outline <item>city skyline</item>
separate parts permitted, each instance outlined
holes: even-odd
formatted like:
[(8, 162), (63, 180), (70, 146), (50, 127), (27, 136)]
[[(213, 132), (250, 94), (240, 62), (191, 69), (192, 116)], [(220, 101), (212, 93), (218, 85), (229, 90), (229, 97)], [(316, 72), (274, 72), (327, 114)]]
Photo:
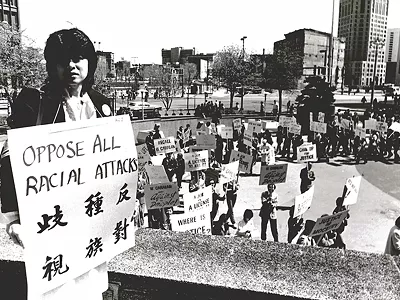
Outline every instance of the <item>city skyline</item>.
[[(265, 1), (253, 0), (246, 1), (246, 5), (239, 6), (229, 5), (233, 2), (204, 0), (201, 5), (189, 6), (182, 0), (160, 1), (136, 3), (126, 0), (120, 1), (118, 7), (107, 1), (84, 1), (73, 0), (60, 2), (45, 0), (38, 2), (26, 0), (19, 0), (21, 28), (26, 36), (34, 40), (36, 46), (43, 48), (49, 34), (63, 28), (77, 27), (85, 31), (95, 44), (97, 49), (114, 52), (116, 62), (122, 57), (135, 63), (161, 63), (161, 49), (174, 47), (195, 48), (197, 53), (216, 52), (226, 46), (234, 44), (242, 46), (241, 37), (248, 36), (245, 40), (246, 51), (253, 53), (262, 53), (263, 47), (267, 53), (272, 53), (274, 42), (284, 39), (284, 34), (303, 28), (309, 28), (330, 33), (331, 29), (332, 0), (285, 0), (269, 3)], [(390, 1), (389, 7), (388, 28), (400, 28), (400, 18), (396, 18), (395, 12), (400, 10), (400, 1)], [(337, 35), (339, 0), (336, 0), (334, 35)], [(41, 16), (45, 16), (42, 22)]]

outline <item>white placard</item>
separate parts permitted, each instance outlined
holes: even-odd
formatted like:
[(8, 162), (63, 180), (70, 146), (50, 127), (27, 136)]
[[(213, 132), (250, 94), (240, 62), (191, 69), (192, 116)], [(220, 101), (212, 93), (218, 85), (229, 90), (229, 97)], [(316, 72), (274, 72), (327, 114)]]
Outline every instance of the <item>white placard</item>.
[(158, 156), (158, 154), (167, 153), (172, 153), (176, 152), (176, 148), (175, 141), (174, 137), (166, 137), (168, 138), (156, 139), (154, 141), (155, 151)]
[(261, 133), (262, 128), (262, 124), (261, 121), (255, 121), (249, 120), (248, 123), (248, 129), (246, 129), (252, 132)]
[(176, 183), (160, 183), (158, 184), (144, 185), (144, 195), (146, 203), (146, 206), (148, 210), (168, 207), (179, 206), (179, 189)]
[(370, 130), (376, 130), (376, 122), (378, 122), (374, 119), (368, 119), (370, 120), (365, 120), (365, 129)]
[(188, 172), (195, 171), (204, 170), (209, 168), (209, 154), (208, 150), (202, 150), (200, 151), (194, 152), (184, 153), (185, 167), (185, 171)]
[(274, 183), (274, 184), (287, 182), (286, 181), (288, 165), (286, 162), (286, 164), (282, 164), (268, 165), (261, 166), (260, 173), (259, 185), (266, 185), (270, 183)]
[[(280, 126), (289, 128), (293, 123), (293, 119), (292, 117), (280, 116), (279, 119), (279, 124)], [(295, 121), (294, 122), (295, 124)]]
[(321, 133), (326, 133), (327, 129), (327, 124), (325, 123), (323, 123), (311, 121), (310, 124), (310, 130), (314, 132)]
[(234, 130), (236, 130), (240, 131), (242, 127), (242, 124), (241, 119), (234, 119), (233, 122), (233, 126)]
[(221, 132), (220, 134), (223, 139), (233, 139), (233, 128), (231, 127), (223, 127), (221, 128)]
[(135, 205), (138, 175), (138, 166), (135, 140), (129, 115), (121, 116), (52, 124), (9, 130), (8, 137), (11, 163), (18, 201), (19, 211), (24, 237), (25, 264), (29, 295), (39, 295), (55, 288), (79, 276), (105, 262), (134, 245), (134, 226), (131, 220)]
[(297, 148), (297, 158), (298, 162), (304, 162), (313, 161), (317, 161), (316, 145), (315, 144), (311, 144), (305, 145), (303, 144)]
[(169, 182), (169, 180), (167, 176), (165, 171), (164, 166), (160, 165), (146, 165), (145, 168), (147, 175), (151, 184), (165, 183)]
[(297, 124), (294, 124), (292, 123), (289, 128), (288, 131), (290, 133), (297, 134), (295, 135), (300, 135), (301, 133), (301, 125)]
[(216, 139), (214, 135), (210, 135), (206, 134), (207, 135), (200, 135), (196, 136), (196, 145), (203, 148), (204, 149), (215, 149), (216, 147)]
[(250, 147), (252, 147), (253, 135), (253, 133), (247, 130), (245, 130), (243, 136), (243, 140), (244, 144)]
[(318, 115), (318, 122), (323, 123), (324, 123), (325, 117), (325, 113), (321, 112), (319, 112)]
[(145, 166), (149, 164), (150, 161), (151, 163), (151, 157), (150, 155), (146, 144), (136, 145), (138, 159), (139, 171), (142, 172), (144, 171)]
[(210, 214), (209, 212), (199, 211), (200, 212), (187, 213), (176, 215), (171, 216), (171, 225), (173, 231), (183, 232), (187, 231), (196, 234), (200, 234), (211, 235), (211, 225)]
[(219, 181), (221, 184), (226, 183), (231, 181), (236, 180), (238, 172), (239, 166), (239, 161), (235, 161), (221, 166), (220, 180)]
[(210, 213), (212, 208), (212, 195), (213, 191), (211, 186), (206, 187), (191, 193), (187, 193), (183, 195), (184, 208), (184, 212), (187, 213), (202, 212), (206, 213)]
[(364, 128), (356, 128), (355, 131), (355, 136), (359, 136), (361, 138), (366, 138), (366, 129)]
[(251, 167), (252, 162), (253, 158), (251, 155), (247, 154), (234, 150), (232, 150), (229, 163), (230, 162), (239, 161), (239, 171), (242, 172), (246, 173), (250, 173)]
[(346, 193), (344, 196), (343, 206), (351, 205), (355, 204), (357, 202), (361, 181), (361, 176), (357, 176), (357, 177), (348, 178), (346, 181), (345, 185), (346, 189)]
[(393, 122), (391, 126), (390, 125), (390, 129), (396, 132), (400, 132), (400, 123), (396, 122)]
[(385, 122), (381, 122), (377, 121), (376, 124), (376, 131), (383, 132), (381, 133), (386, 133), (388, 129), (388, 124)]
[(295, 197), (295, 208), (293, 217), (295, 217), (303, 215), (311, 206), (312, 201), (314, 193), (314, 186), (310, 186), (312, 187), (302, 194)]

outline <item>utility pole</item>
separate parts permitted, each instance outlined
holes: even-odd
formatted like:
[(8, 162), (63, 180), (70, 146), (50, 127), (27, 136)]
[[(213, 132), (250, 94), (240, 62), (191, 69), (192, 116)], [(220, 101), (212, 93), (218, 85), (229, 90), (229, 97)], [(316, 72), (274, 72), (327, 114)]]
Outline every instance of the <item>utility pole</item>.
[[(243, 41), (242, 59), (242, 63), (244, 63), (245, 53), (245, 45), (244, 47), (245, 40), (247, 37), (248, 36), (243, 36), (241, 39), (242, 43)], [(243, 104), (244, 92), (244, 88), (243, 83), (242, 81), (241, 94), (241, 110), (243, 113)]]
[(334, 39), (333, 35), (334, 27), (334, 20), (335, 4), (335, 0), (333, 0), (332, 12), (331, 29), (331, 33), (329, 47), (329, 53), (328, 72), (328, 77), (329, 85), (331, 88), (332, 84), (332, 78), (333, 62), (334, 44)]
[(372, 82), (371, 95), (371, 109), (373, 105), (375, 87), (376, 75), (377, 67), (378, 51), (380, 46), (384, 46), (384, 41), (378, 38), (371, 41), (371, 46), (375, 46), (375, 52), (374, 65)]

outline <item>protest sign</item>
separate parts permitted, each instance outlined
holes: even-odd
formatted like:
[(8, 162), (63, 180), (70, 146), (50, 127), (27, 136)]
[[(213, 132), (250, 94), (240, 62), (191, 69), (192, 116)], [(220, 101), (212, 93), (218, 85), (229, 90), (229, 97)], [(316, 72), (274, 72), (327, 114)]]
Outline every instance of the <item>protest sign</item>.
[(196, 171), (208, 169), (209, 167), (209, 155), (208, 150), (201, 150), (201, 151), (185, 153), (184, 152), (185, 170), (187, 172)]
[(312, 121), (311, 123), (310, 121), (310, 130), (314, 132), (321, 133), (326, 133), (327, 129), (327, 124), (325, 123), (316, 122)]
[(169, 180), (167, 176), (165, 171), (164, 166), (160, 165), (146, 165), (145, 168), (147, 175), (151, 184), (165, 183), (170, 181)]
[(396, 122), (393, 122), (391, 126), (390, 125), (390, 129), (396, 132), (400, 132), (400, 123)]
[(216, 147), (216, 139), (214, 135), (210, 135), (206, 134), (207, 135), (200, 135), (196, 136), (196, 145), (203, 148), (204, 149), (215, 149)]
[(317, 161), (316, 145), (315, 144), (311, 144), (305, 145), (303, 144), (297, 148), (297, 158), (298, 162), (304, 162), (313, 161)]
[(247, 130), (245, 130), (243, 136), (243, 140), (244, 144), (250, 147), (252, 147), (253, 135), (253, 133)]
[(154, 141), (155, 151), (158, 156), (158, 154), (167, 153), (172, 153), (176, 152), (176, 148), (175, 141), (174, 137), (166, 137), (168, 138), (156, 139)]
[(237, 177), (239, 166), (239, 161), (235, 161), (221, 166), (220, 180), (219, 181), (221, 184), (229, 182), (235, 180)]
[(250, 173), (251, 166), (253, 158), (251, 155), (247, 154), (234, 150), (232, 150), (229, 163), (230, 162), (239, 161), (239, 172)]
[(151, 162), (151, 157), (150, 155), (146, 144), (141, 144), (143, 145), (137, 145), (136, 147), (137, 151), (138, 161), (139, 171), (142, 172), (144, 171), (144, 167)]
[(221, 134), (222, 128), (227, 127), (223, 124), (220, 124), (216, 126), (217, 130), (217, 133), (220, 134)]
[(168, 182), (169, 183), (161, 183), (148, 185), (144, 186), (144, 195), (146, 203), (146, 206), (148, 210), (168, 207), (179, 206), (179, 189), (177, 184)]
[(347, 210), (346, 210), (339, 213), (332, 215), (318, 218), (310, 235), (311, 236), (317, 235), (321, 235), (333, 230), (335, 230), (341, 225), (343, 221), (347, 216), (349, 211)]
[(223, 127), (221, 128), (221, 132), (220, 134), (223, 139), (233, 139), (233, 128), (231, 127)]
[(318, 115), (318, 122), (323, 123), (324, 123), (325, 117), (325, 113), (321, 112), (319, 112)]
[(188, 131), (184, 131), (183, 134), (183, 142), (184, 144), (188, 142), (190, 139), (190, 130), (186, 130)]
[(249, 120), (248, 123), (248, 129), (246, 129), (252, 132), (260, 133), (262, 129), (262, 125), (261, 121), (257, 121)]
[(187, 213), (199, 212), (210, 213), (212, 208), (212, 195), (213, 191), (211, 186), (206, 187), (191, 193), (187, 193), (183, 195), (184, 208), (184, 212)]
[(348, 178), (346, 181), (345, 185), (345, 189), (343, 205), (345, 206), (355, 204), (357, 201), (358, 196), (360, 187), (361, 180), (361, 176), (357, 176), (357, 177)]
[(261, 166), (260, 173), (259, 185), (266, 185), (270, 183), (282, 183), (286, 182), (286, 178), (287, 174), (288, 165), (287, 163), (285, 164), (281, 164), (267, 165)]
[(366, 138), (366, 129), (364, 128), (356, 128), (355, 131), (355, 136), (359, 136), (361, 138)]
[(310, 122), (313, 121), (313, 114), (311, 111), (309, 114), (309, 120)]
[(173, 231), (185, 232), (186, 231), (191, 232), (195, 234), (200, 234), (211, 235), (211, 227), (210, 212), (198, 211), (197, 212), (180, 214), (171, 216), (171, 226)]
[(350, 124), (351, 124), (350, 120), (349, 120), (342, 118), (340, 122), (340, 127), (342, 127), (344, 129), (350, 129)]
[(234, 130), (236, 130), (240, 131), (242, 127), (241, 119), (234, 119), (233, 122), (233, 126)]
[(376, 122), (378, 122), (374, 119), (367, 119), (369, 120), (365, 120), (365, 129), (370, 130), (376, 130)]
[(280, 126), (289, 128), (292, 123), (293, 123), (293, 119), (291, 117), (281, 116), (279, 118), (279, 124)]
[(213, 123), (211, 123), (210, 126), (211, 131), (210, 134), (215, 135), (218, 133), (217, 130), (216, 125)]
[(312, 187), (305, 192), (295, 197), (295, 207), (293, 217), (301, 216), (302, 215), (308, 210), (311, 205), (314, 193), (314, 186), (310, 186)]
[(301, 133), (301, 125), (294, 123), (294, 124), (292, 123), (289, 128), (288, 131), (290, 133), (297, 134), (295, 135), (300, 135)]
[(134, 226), (131, 222), (135, 204), (138, 176), (138, 163), (134, 136), (130, 119), (128, 115), (121, 116), (60, 123), (9, 130), (8, 137), (11, 163), (18, 201), (19, 213), (24, 234), (24, 252), (29, 295), (35, 300), (42, 294), (55, 288), (81, 275), (105, 262), (134, 245)]
[(388, 124), (385, 122), (381, 122), (377, 121), (376, 124), (376, 129), (374, 130), (384, 133), (386, 133), (388, 129)]
[(261, 160), (262, 163), (271, 164), (275, 164), (275, 152), (273, 146), (272, 146), (267, 143), (266, 145), (262, 145), (260, 148), (260, 152)]

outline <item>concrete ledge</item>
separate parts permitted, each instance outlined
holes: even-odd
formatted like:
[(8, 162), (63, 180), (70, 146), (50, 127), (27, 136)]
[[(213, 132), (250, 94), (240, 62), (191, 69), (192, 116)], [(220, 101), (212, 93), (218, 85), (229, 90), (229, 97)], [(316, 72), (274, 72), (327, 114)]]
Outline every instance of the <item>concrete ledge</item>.
[[(400, 275), (399, 268), (400, 258), (361, 252), (298, 246), (294, 245), (215, 236), (206, 236), (147, 229), (139, 229), (136, 236), (136, 246), (113, 259), (109, 264), (109, 281), (117, 286), (118, 296), (109, 299), (288, 299), (400, 299)], [(9, 299), (23, 299), (26, 286), (21, 250), (13, 246), (3, 230), (0, 231), (0, 286), (3, 291), (12, 291), (19, 295)]]

